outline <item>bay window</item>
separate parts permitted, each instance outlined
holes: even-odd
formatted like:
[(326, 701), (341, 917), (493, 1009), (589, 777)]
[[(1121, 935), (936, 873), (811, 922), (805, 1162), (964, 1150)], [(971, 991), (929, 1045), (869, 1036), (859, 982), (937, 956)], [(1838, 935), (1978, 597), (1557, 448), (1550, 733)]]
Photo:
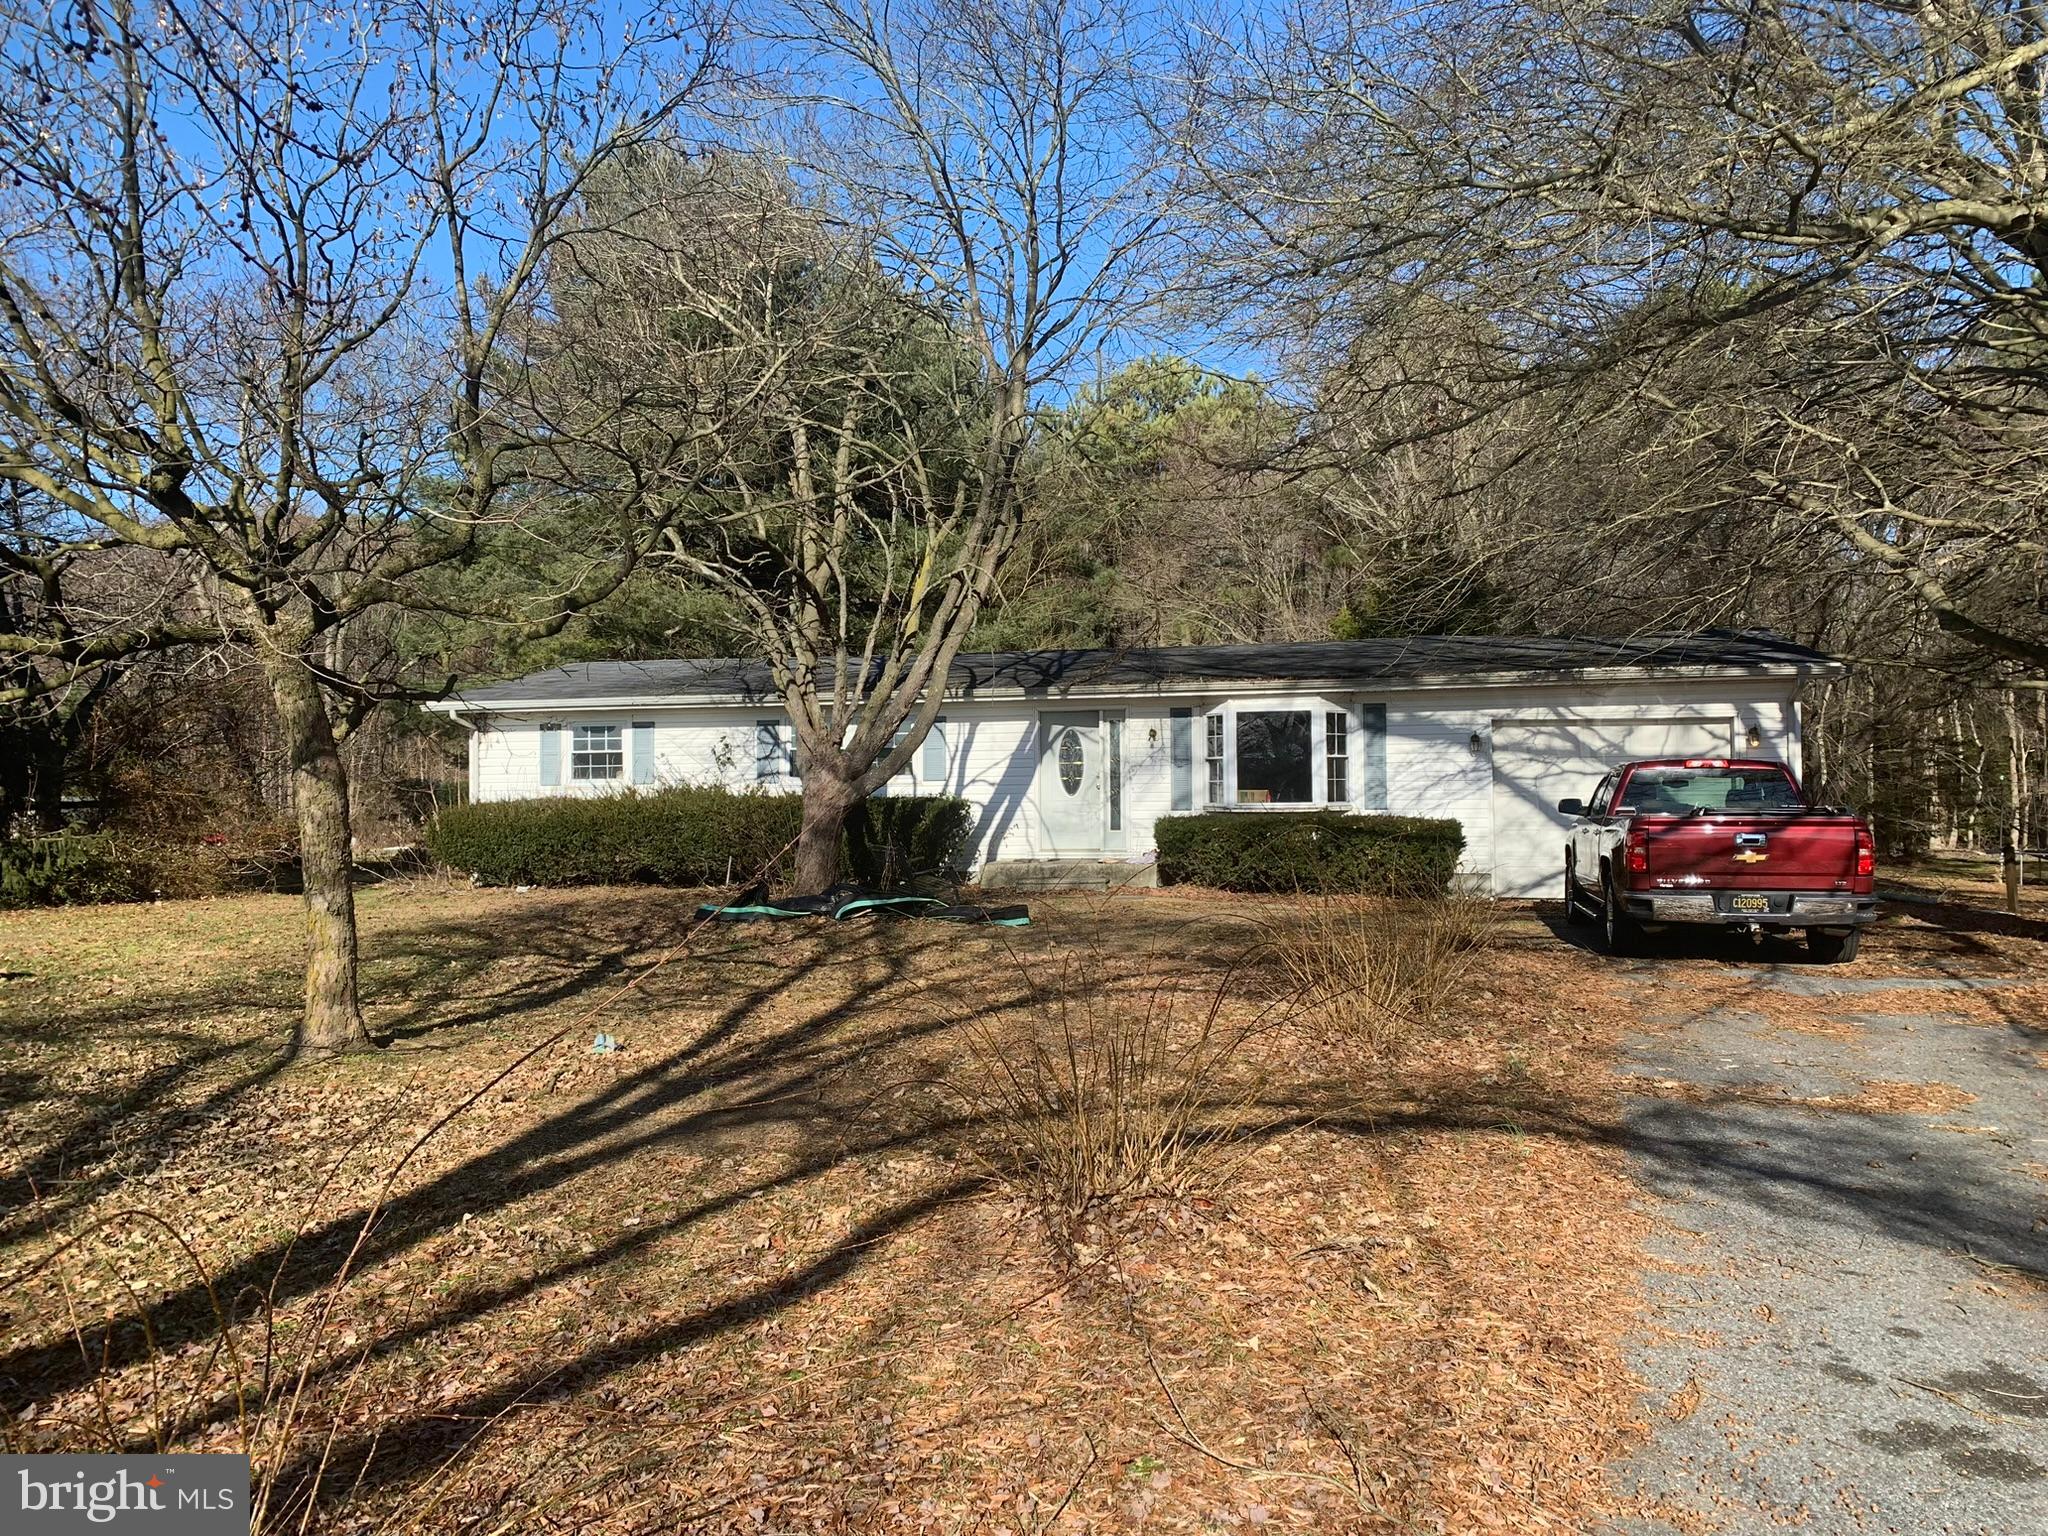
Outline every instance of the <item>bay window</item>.
[(1331, 707), (1328, 699), (1308, 698), (1220, 705), (1203, 715), (1207, 778), (1206, 804), (1212, 809), (1309, 808), (1319, 805), (1384, 811), (1384, 705), (1368, 704), (1352, 709)]

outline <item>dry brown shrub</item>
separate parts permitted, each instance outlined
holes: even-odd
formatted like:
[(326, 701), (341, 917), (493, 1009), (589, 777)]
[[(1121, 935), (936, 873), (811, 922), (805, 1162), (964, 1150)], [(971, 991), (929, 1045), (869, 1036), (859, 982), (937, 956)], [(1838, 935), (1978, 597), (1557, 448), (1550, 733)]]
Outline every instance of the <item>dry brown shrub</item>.
[[(61, 1297), (69, 1333), (88, 1363), (97, 1360), (86, 1412), (42, 1414), (35, 1405), (0, 1426), (0, 1449), (9, 1452), (134, 1453), (143, 1449), (240, 1453), (251, 1458), (250, 1530), (257, 1536), (306, 1531), (347, 1503), (352, 1490), (323, 1475), (346, 1416), (361, 1409), (357, 1390), (371, 1350), (338, 1320), (349, 1304), (352, 1276), (348, 1263), (318, 1287), (306, 1316), (288, 1324), (260, 1287), (233, 1298), (224, 1294), (191, 1239), (153, 1211), (119, 1210), (93, 1220), (28, 1272), (52, 1271)], [(189, 1284), (205, 1295), (209, 1318), (198, 1339), (175, 1347), (157, 1336), (153, 1293)], [(139, 1321), (145, 1338), (142, 1382), (106, 1357), (123, 1316)], [(411, 1509), (423, 1519), (439, 1509), (459, 1451), (437, 1466)], [(138, 1248), (147, 1243), (175, 1256), (169, 1279), (139, 1283), (132, 1273)], [(309, 1390), (318, 1378), (333, 1378), (333, 1393)], [(295, 1228), (294, 1242), (309, 1230), (309, 1212)]]
[(1214, 1187), (1228, 1173), (1254, 1124), (1249, 1113), (1262, 1085), (1244, 1047), (1267, 1021), (1265, 1012), (1235, 1023), (1227, 1016), (1241, 991), (1234, 970), (1210, 979), (1173, 978), (1136, 987), (1105, 983), (1102, 956), (1067, 956), (1047, 975), (1025, 968), (1027, 1005), (1022, 1013), (969, 1022), (960, 1033), (966, 1050), (946, 1087), (964, 1105), (960, 1150), (1033, 1207), (1067, 1256), (1096, 1242), (1112, 1206), (1144, 1197), (1186, 1197)]
[(1268, 940), (1304, 1019), (1332, 1044), (1360, 1048), (1376, 1059), (1390, 1058), (1442, 1020), (1464, 990), (1478, 956), (1491, 943), (1498, 917), (1490, 900), (1482, 895), (1454, 891), (1410, 897), (1324, 897), (1303, 901), (1298, 914), (1268, 924)]

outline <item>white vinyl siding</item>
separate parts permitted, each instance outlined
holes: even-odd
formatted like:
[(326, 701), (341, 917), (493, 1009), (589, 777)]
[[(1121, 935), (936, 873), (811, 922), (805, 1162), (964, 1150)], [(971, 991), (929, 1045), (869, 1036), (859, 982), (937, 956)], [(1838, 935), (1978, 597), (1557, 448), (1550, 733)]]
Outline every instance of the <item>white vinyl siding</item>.
[[(1233, 710), (1307, 708), (1316, 711), (1319, 796), (1330, 791), (1330, 712), (1345, 714), (1345, 803), (1355, 810), (1457, 818), (1466, 831), (1465, 871), (1490, 881), (1494, 858), (1494, 732), (1498, 721), (1703, 717), (1731, 720), (1738, 748), (1751, 727), (1761, 734), (1758, 755), (1782, 758), (1799, 771), (1799, 746), (1788, 681), (1764, 679), (1751, 684), (1701, 681), (1448, 688), (1321, 698), (1241, 687), (1211, 698), (1130, 694), (1085, 702), (1124, 719), (1119, 751), (1124, 848), (1113, 856), (1143, 861), (1153, 853), (1153, 823), (1174, 810), (1174, 709), (1185, 709), (1185, 786), (1194, 812), (1207, 805), (1209, 720), (1224, 732)], [(1044, 857), (1033, 799), (1037, 759), (1036, 718), (1041, 699), (947, 702), (945, 792), (963, 794), (976, 809), (976, 860)], [(786, 752), (774, 777), (756, 777), (757, 725), (768, 713), (744, 706), (687, 707), (637, 704), (583, 723), (619, 727), (633, 737), (628, 766), (636, 783), (639, 726), (649, 726), (652, 784), (720, 784), (738, 791), (796, 792)], [(474, 795), (479, 801), (618, 791), (620, 782), (570, 780), (573, 713), (493, 714), (470, 739)], [(559, 775), (554, 785), (542, 782), (542, 725), (558, 725)], [(918, 793), (936, 792), (926, 773), (928, 742), (913, 758), (912, 781)], [(1260, 807), (1234, 808), (1227, 773), (1220, 805), (1229, 814), (1270, 814)], [(1592, 779), (1568, 792), (1583, 796)]]

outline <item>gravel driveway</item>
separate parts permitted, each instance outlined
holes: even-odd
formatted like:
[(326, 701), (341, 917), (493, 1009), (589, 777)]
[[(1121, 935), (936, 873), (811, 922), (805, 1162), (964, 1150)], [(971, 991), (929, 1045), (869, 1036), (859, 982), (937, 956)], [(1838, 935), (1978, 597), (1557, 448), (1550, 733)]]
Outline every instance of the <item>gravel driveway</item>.
[(1637, 1365), (1649, 1384), (1650, 1439), (1625, 1476), (1669, 1515), (1630, 1527), (1645, 1536), (1681, 1530), (1944, 1533), (2027, 1536), (2048, 1531), (2048, 990), (2043, 941), (1945, 929), (1919, 915), (1892, 918), (1866, 942), (1863, 964), (1825, 967), (1800, 963), (1795, 952), (1706, 937), (1665, 958), (1622, 963), (1623, 981), (1642, 1011), (1629, 1069), (1643, 1084), (1627, 1115), (1636, 1170), (1663, 1222), (1649, 1279), (1652, 1317)]

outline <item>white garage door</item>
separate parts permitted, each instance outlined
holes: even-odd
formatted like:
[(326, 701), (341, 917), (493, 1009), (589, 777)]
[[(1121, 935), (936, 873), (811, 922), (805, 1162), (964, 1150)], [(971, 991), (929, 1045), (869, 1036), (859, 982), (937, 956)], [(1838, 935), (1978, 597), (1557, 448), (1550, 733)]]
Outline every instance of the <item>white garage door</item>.
[(1493, 888), (1496, 895), (1550, 897), (1561, 893), (1565, 833), (1571, 821), (1556, 811), (1557, 800), (1569, 797), (1587, 799), (1609, 768), (1630, 759), (1670, 756), (1731, 755), (1734, 736), (1734, 720), (1693, 717), (1626, 721), (1503, 721), (1494, 725), (1492, 807), (1494, 845)]

